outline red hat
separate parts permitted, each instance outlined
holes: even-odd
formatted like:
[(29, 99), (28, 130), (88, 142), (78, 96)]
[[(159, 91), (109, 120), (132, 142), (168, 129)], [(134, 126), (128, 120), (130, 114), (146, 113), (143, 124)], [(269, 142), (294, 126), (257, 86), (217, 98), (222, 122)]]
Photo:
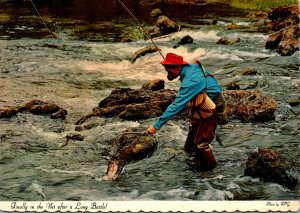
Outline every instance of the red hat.
[(182, 56), (171, 53), (167, 53), (166, 56), (165, 60), (161, 62), (160, 63), (160, 64), (165, 65), (184, 65), (188, 64), (187, 62), (183, 61), (183, 57)]

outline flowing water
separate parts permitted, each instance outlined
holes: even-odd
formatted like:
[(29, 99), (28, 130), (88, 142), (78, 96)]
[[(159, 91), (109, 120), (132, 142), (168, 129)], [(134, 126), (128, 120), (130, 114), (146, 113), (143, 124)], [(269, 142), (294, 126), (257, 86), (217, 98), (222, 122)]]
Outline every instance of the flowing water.
[[(166, 88), (179, 89), (180, 82), (167, 82), (166, 74), (160, 64), (161, 58), (157, 53), (148, 54), (132, 64), (126, 59), (135, 52), (151, 43), (143, 40), (131, 43), (79, 40), (62, 33), (58, 39), (44, 38), (37, 39), (27, 38), (11, 39), (3, 36), (0, 42), (0, 108), (22, 105), (33, 99), (52, 101), (69, 111), (66, 120), (54, 120), (46, 116), (39, 116), (21, 112), (9, 119), (0, 119), (0, 201), (17, 200), (152, 200), (281, 200), (299, 199), (299, 186), (294, 190), (286, 189), (279, 185), (243, 175), (248, 154), (260, 148), (270, 148), (281, 152), (296, 165), (288, 171), (291, 175), (298, 178), (300, 173), (299, 168), (299, 107), (289, 107), (289, 101), (299, 96), (299, 51), (292, 56), (282, 57), (274, 51), (265, 50), (267, 35), (258, 32), (236, 31), (229, 31), (225, 29), (226, 22), (218, 21), (217, 26), (202, 26), (197, 29), (189, 30), (185, 29), (168, 37), (155, 40), (163, 53), (172, 52), (183, 55), (186, 61), (198, 59), (215, 74), (221, 85), (236, 80), (242, 82), (246, 85), (253, 84), (266, 95), (273, 97), (278, 103), (274, 121), (263, 123), (243, 123), (237, 120), (232, 120), (227, 124), (218, 127), (217, 133), (223, 144), (214, 141), (211, 146), (218, 161), (218, 167), (210, 172), (196, 172), (190, 165), (190, 159), (182, 150), (188, 131), (188, 122), (180, 120), (171, 120), (156, 135), (159, 145), (152, 157), (126, 165), (120, 179), (116, 181), (108, 181), (104, 178), (110, 153), (110, 142), (128, 127), (136, 127), (143, 131), (156, 120), (126, 121), (115, 118), (92, 118), (93, 122), (98, 122), (100, 126), (81, 132), (85, 137), (84, 141), (71, 141), (66, 147), (61, 147), (67, 134), (75, 129), (75, 122), (82, 116), (87, 114), (116, 87), (140, 88), (146, 81), (160, 78), (166, 80)], [(190, 35), (195, 43), (174, 49), (172, 48), (184, 35)], [(219, 45), (215, 43), (223, 36), (233, 39), (241, 38), (240, 42), (230, 46)], [(254, 68), (258, 74), (251, 76), (239, 76), (237, 71), (247, 67)], [(249, 24), (245, 19), (241, 24)]]

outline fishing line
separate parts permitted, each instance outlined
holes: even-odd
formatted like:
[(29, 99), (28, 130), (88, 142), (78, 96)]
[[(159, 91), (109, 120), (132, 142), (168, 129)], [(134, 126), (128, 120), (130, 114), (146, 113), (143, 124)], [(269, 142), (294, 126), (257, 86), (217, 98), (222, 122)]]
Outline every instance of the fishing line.
[(56, 38), (57, 37), (47, 26), (44, 20), (37, 9), (34, 3), (33, 4), (33, 0), (29, 0), (27, 1), (31, 2), (32, 5), (40, 18), (45, 27), (48, 31), (50, 35), (52, 38)]
[[(45, 27), (49, 33), (51, 37), (52, 38), (58, 38), (57, 34), (56, 34), (49, 29), (46, 23), (38, 10), (33, 1), (34, 0), (26, 0), (30, 2), (31, 2), (32, 5), (42, 22)], [(83, 83), (83, 82), (79, 80), (78, 82), (81, 86), (83, 89), (87, 89), (88, 88), (86, 84)], [(74, 63), (75, 67), (77, 67), (78, 70), (81, 70), (81, 67), (77, 64), (79, 63)], [(68, 60), (66, 56), (63, 53), (63, 58), (66, 60)]]
[(146, 30), (135, 16), (130, 10), (121, 0), (117, 0), (121, 5), (127, 12), (132, 18), (139, 26), (145, 34), (147, 37), (152, 43), (156, 49), (160, 54), (163, 59), (165, 60), (165, 59), (162, 53), (161, 52), (161, 51), (154, 42), (153, 40), (147, 32)]

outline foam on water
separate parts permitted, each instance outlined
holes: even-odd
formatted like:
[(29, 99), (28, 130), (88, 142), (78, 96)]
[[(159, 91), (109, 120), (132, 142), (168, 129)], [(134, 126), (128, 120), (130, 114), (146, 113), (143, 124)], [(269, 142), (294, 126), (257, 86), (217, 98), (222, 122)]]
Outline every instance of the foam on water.
[(157, 38), (153, 39), (156, 41), (163, 42), (174, 40), (178, 40), (188, 35), (192, 37), (195, 40), (206, 41), (211, 42), (215, 42), (221, 38), (217, 35), (219, 32), (220, 31), (216, 31), (210, 30), (212, 31), (193, 30), (183, 30), (178, 32), (177, 32), (170, 35), (164, 36)]
[(50, 173), (67, 174), (78, 176), (85, 176), (94, 177), (95, 174), (89, 171), (73, 171), (69, 170), (53, 169), (48, 169), (40, 167), (36, 168), (39, 169), (43, 171), (44, 172)]
[(253, 58), (262, 58), (273, 57), (279, 55), (276, 53), (271, 53), (267, 54), (269, 53), (255, 52), (251, 52), (245, 51), (235, 50), (232, 52), (234, 55), (238, 55), (242, 57)]
[(233, 198), (234, 194), (232, 192), (225, 190), (220, 190), (213, 187), (209, 182), (205, 182), (205, 186), (207, 187), (207, 190), (201, 191), (201, 199), (204, 200), (228, 200)]

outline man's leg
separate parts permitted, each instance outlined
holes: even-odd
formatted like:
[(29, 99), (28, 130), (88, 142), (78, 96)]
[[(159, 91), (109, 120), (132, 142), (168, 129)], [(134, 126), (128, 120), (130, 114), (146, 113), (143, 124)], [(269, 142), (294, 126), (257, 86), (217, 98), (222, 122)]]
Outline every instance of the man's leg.
[(212, 117), (204, 119), (202, 119), (199, 124), (198, 127), (195, 137), (194, 141), (196, 146), (196, 155), (198, 159), (199, 159), (201, 163), (203, 168), (206, 170), (210, 170), (216, 167), (217, 163), (216, 159), (215, 158), (209, 145), (213, 140), (215, 137), (215, 132), (217, 125), (217, 119)]
[(200, 123), (195, 120), (191, 120), (190, 124), (189, 129), (188, 135), (184, 146), (184, 151), (189, 154), (191, 154), (195, 152), (197, 147), (196, 146), (194, 140), (195, 142), (195, 138), (198, 128), (198, 123)]

